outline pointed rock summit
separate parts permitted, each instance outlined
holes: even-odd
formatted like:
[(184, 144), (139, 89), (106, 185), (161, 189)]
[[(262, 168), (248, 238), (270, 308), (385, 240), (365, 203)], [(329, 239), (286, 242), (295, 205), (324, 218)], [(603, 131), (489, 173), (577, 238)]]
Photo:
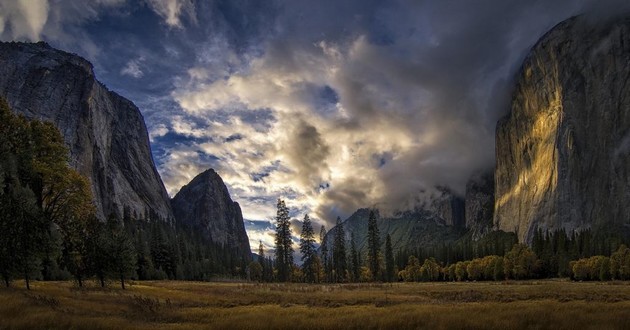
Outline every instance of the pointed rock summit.
[(180, 223), (198, 229), (212, 242), (231, 250), (246, 260), (251, 260), (251, 252), (248, 237), (245, 230), (242, 214), (239, 204), (233, 201), (226, 186), (221, 178), (212, 168), (198, 175), (188, 184), (182, 187), (171, 202), (176, 219)]

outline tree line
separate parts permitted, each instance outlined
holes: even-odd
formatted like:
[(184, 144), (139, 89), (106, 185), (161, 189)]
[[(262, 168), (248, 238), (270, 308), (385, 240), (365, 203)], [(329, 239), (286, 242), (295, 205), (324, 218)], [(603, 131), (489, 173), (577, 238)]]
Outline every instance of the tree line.
[(118, 280), (123, 288), (127, 279), (152, 280), (168, 279), (191, 280), (209, 280), (218, 276), (244, 277), (247, 261), (226, 247), (215, 244), (202, 235), (200, 230), (174, 221), (164, 221), (148, 209), (141, 216), (124, 207), (122, 218), (112, 214), (104, 221), (97, 218), (89, 181), (69, 166), (69, 152), (58, 129), (51, 123), (28, 119), (12, 112), (4, 99), (0, 99), (0, 276), (7, 287), (15, 278), (23, 278), (28, 290), (32, 280), (63, 280), (74, 279), (80, 287), (86, 279), (96, 279), (101, 286), (107, 285), (110, 280)]
[[(569, 277), (578, 280), (630, 279), (630, 249), (623, 245), (625, 239), (615, 234), (599, 234), (595, 238), (589, 230), (568, 234), (563, 230), (552, 232), (535, 231), (532, 246), (520, 244), (513, 233), (493, 232), (476, 241), (469, 236), (465, 236), (457, 242), (414, 250), (402, 249), (394, 253), (390, 236), (386, 235), (382, 246), (375, 212), (371, 211), (368, 218), (367, 247), (365, 256), (357, 249), (354, 234), (350, 233), (348, 242), (343, 223), (338, 217), (333, 240), (326, 240), (326, 229), (322, 226), (319, 236), (320, 245), (318, 250), (312, 222), (308, 215), (304, 216), (299, 244), (302, 266), (297, 266), (293, 259), (293, 245), (288, 208), (283, 200), (278, 200), (276, 217), (275, 260), (265, 256), (262, 241), (259, 250), (260, 258), (250, 264), (253, 280), (286, 282), (332, 283), (384, 281), (439, 281), (494, 280)], [(606, 258), (603, 254), (612, 255)]]

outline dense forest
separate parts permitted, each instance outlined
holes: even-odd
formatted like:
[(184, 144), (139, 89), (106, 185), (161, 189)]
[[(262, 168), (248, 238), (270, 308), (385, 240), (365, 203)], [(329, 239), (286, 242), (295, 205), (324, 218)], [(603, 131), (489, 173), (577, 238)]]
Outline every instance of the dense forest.
[(244, 277), (246, 263), (231, 251), (215, 244), (200, 235), (198, 230), (176, 222), (159, 221), (148, 211), (143, 215), (132, 214), (125, 208), (121, 219), (111, 214), (105, 222), (96, 218), (89, 181), (69, 166), (68, 151), (59, 130), (51, 123), (32, 120), (13, 114), (5, 100), (0, 101), (0, 275), (7, 287), (14, 278), (23, 278), (28, 289), (31, 279), (52, 280), (74, 279), (81, 287), (86, 278), (96, 278), (103, 287), (111, 279), (119, 280), (123, 288), (127, 279), (157, 279), (210, 280), (217, 277)]

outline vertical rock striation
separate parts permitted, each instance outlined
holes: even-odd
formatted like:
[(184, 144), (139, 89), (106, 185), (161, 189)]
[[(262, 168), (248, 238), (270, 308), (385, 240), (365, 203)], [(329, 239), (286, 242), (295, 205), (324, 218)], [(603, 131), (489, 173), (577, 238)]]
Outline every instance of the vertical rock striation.
[(520, 241), (530, 242), (536, 229), (551, 230), (563, 229), (567, 231), (626, 227), (630, 218), (630, 19), (624, 18), (595, 23), (583, 17), (576, 17), (559, 24), (544, 36), (533, 48), (525, 60), (518, 77), (509, 114), (498, 123), (496, 133), (496, 157), (494, 223), (497, 229), (516, 232)]
[(81, 57), (54, 49), (44, 43), (0, 43), (0, 95), (6, 98), (13, 110), (28, 117), (53, 122), (60, 130), (70, 151), (70, 164), (90, 180), (99, 217), (103, 218), (112, 213), (122, 216), (126, 207), (131, 214), (154, 219), (171, 220), (172, 216), (168, 195), (153, 162), (146, 127), (140, 112), (132, 102), (109, 90), (96, 80), (91, 64)]

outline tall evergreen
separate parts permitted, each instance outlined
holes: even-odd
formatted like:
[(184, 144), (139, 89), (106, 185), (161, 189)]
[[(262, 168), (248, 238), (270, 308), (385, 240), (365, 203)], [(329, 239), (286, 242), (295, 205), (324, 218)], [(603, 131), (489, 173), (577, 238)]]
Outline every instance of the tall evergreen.
[(320, 247), (321, 259), (323, 264), (324, 274), (324, 278), (326, 282), (332, 282), (332, 269), (331, 265), (330, 258), (328, 243), (326, 240), (327, 230), (326, 232), (325, 226), (322, 225), (319, 236), (320, 242)]
[(259, 260), (261, 260), (261, 261), (265, 259), (264, 246), (262, 242), (262, 240), (260, 240), (259, 243), (258, 256), (259, 254)]
[(351, 249), (350, 253), (351, 265), (350, 264), (351, 270), (352, 280), (356, 282), (359, 281), (360, 277), (360, 261), (359, 254), (356, 248), (355, 237), (353, 232), (351, 235)]
[(278, 280), (282, 282), (290, 280), (293, 264), (293, 253), (290, 223), (289, 212), (284, 201), (278, 198), (277, 208), (276, 225), (276, 235), (275, 239), (276, 249), (275, 253), (276, 255), (276, 265), (278, 272)]
[(335, 228), (335, 232), (333, 248), (333, 267), (335, 274), (335, 282), (344, 282), (346, 278), (347, 264), (345, 242), (345, 233), (341, 219), (338, 216)]
[(390, 282), (394, 281), (395, 277), (395, 265), (392, 245), (391, 241), (391, 237), (388, 233), (386, 237), (385, 254), (385, 259), (386, 281)]
[(377, 224), (375, 210), (371, 210), (369, 215), (368, 224), (368, 264), (371, 275), (373, 280), (377, 280), (381, 277), (379, 275), (380, 273), (380, 237), (379, 230)]
[(302, 255), (301, 259), (303, 263), (302, 268), (305, 281), (309, 283), (313, 283), (317, 281), (317, 269), (316, 265), (317, 261), (317, 257), (315, 247), (315, 243), (314, 232), (311, 221), (307, 213), (304, 218), (301, 235), (300, 236), (300, 251)]

